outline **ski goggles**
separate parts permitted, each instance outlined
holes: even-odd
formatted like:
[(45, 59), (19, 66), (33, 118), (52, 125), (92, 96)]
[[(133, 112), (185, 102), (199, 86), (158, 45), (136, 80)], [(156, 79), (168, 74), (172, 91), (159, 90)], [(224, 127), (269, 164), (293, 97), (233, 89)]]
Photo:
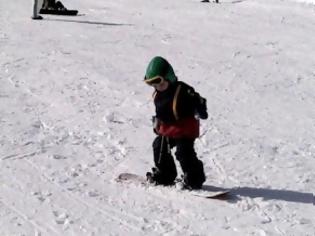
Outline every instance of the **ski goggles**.
[(164, 82), (166, 80), (161, 76), (155, 76), (155, 77), (148, 79), (145, 77), (144, 80), (147, 84), (151, 86), (158, 85)]

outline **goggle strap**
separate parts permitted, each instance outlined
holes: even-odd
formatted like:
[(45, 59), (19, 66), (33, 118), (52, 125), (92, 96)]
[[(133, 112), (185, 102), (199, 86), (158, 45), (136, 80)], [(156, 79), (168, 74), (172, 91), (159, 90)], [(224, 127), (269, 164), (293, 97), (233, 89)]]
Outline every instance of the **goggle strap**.
[(161, 76), (156, 76), (154, 77), (153, 77), (149, 79), (146, 79), (145, 77), (145, 82), (150, 84), (151, 83), (155, 80), (160, 79), (161, 79), (161, 81), (165, 79)]

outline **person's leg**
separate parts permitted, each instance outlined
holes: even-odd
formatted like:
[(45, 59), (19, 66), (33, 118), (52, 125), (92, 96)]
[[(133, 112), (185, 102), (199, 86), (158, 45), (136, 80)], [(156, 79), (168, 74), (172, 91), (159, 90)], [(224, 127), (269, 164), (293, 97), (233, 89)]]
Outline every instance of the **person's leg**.
[(175, 179), (177, 175), (176, 167), (173, 156), (171, 155), (169, 139), (167, 137), (159, 136), (154, 140), (153, 145), (153, 152), (154, 158), (155, 168), (153, 168), (153, 180), (158, 184), (168, 185), (173, 184)]
[(41, 0), (34, 0), (33, 8), (33, 12), (32, 19), (37, 20), (44, 19), (38, 14), (39, 12), (40, 7), (39, 7), (41, 3)]
[(186, 184), (190, 187), (196, 189), (201, 188), (202, 185), (205, 181), (205, 175), (204, 171), (203, 164), (197, 157), (196, 153), (194, 149), (194, 139), (176, 139), (176, 145), (177, 149), (175, 154), (177, 159), (180, 163), (182, 170), (184, 174), (184, 178), (185, 184)]

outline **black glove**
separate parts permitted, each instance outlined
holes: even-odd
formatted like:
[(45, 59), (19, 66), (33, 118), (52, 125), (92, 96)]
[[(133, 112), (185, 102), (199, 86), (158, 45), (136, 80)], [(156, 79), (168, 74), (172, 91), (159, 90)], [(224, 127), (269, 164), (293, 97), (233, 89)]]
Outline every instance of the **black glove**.
[(206, 99), (200, 96), (199, 97), (199, 98), (196, 105), (196, 112), (200, 119), (206, 119), (208, 118), (207, 107), (207, 103)]

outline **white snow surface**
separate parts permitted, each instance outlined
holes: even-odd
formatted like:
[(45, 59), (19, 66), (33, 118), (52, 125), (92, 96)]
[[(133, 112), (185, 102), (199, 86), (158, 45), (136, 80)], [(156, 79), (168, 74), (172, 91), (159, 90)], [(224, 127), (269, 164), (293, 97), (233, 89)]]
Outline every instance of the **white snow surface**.
[[(193, 0), (92, 0), (63, 0), (66, 7), (80, 10), (79, 16), (71, 17), (46, 15), (42, 21), (31, 21), (32, 1), (20, 0), (8, 1), (0, 0), (0, 232), (0, 236), (92, 235), (209, 235), (308, 236), (315, 235), (315, 213), (314, 202), (315, 180), (315, 1), (269, 0), (222, 0), (220, 4), (204, 3)], [(195, 145), (199, 158), (204, 162), (207, 179), (205, 185), (232, 189), (230, 198), (225, 200), (211, 200), (180, 193), (177, 189), (117, 183), (115, 179), (120, 172), (128, 172), (144, 175), (153, 165), (151, 145), (154, 138), (150, 120), (154, 112), (151, 96), (152, 88), (143, 83), (145, 68), (154, 55), (164, 56), (171, 62), (179, 78), (195, 87), (208, 101), (209, 119), (201, 122), (201, 135)]]

